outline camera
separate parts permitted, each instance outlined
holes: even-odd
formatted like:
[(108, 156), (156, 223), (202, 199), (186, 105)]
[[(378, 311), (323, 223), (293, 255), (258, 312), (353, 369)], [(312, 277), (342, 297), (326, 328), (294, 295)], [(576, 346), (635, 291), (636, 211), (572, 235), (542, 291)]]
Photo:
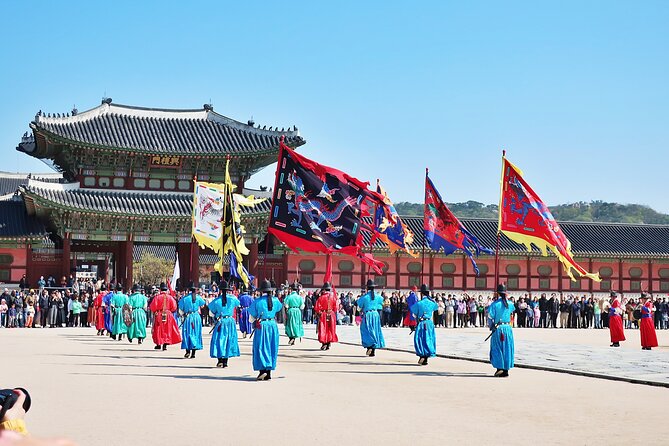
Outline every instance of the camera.
[(18, 395), (16, 394), (14, 390), (19, 390), (23, 392), (26, 397), (23, 406), (24, 411), (28, 412), (31, 406), (31, 399), (30, 395), (26, 389), (20, 387), (15, 389), (0, 389), (0, 421), (4, 418), (5, 414), (8, 410), (12, 408), (18, 399)]

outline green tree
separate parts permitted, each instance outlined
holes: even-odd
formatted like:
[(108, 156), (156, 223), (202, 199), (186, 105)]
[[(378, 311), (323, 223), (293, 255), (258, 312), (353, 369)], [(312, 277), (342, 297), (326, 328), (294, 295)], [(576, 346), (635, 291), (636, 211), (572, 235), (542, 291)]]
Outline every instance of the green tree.
[(173, 273), (174, 263), (168, 260), (160, 258), (150, 253), (144, 253), (139, 261), (133, 263), (133, 277), (140, 283), (153, 285), (165, 280)]

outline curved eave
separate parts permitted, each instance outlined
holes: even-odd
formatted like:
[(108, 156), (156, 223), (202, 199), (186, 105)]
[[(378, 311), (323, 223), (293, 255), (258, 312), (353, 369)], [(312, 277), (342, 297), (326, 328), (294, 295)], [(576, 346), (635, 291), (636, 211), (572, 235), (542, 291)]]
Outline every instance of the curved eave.
[[(92, 143), (68, 138), (41, 127), (34, 121), (30, 123), (30, 127), (33, 131), (35, 138), (34, 148), (29, 147), (22, 143), (16, 149), (37, 158), (52, 158), (57, 155), (56, 151), (50, 150), (46, 138), (50, 142), (56, 142), (64, 145), (68, 145), (85, 148), (91, 148), (106, 151), (120, 151), (148, 155), (167, 155), (194, 158), (219, 158), (224, 159), (228, 157), (237, 159), (256, 158), (269, 155), (278, 156), (279, 150), (279, 143), (268, 148), (251, 152), (236, 152), (232, 151), (224, 152), (212, 152), (159, 151), (143, 148), (120, 146), (111, 146)], [(307, 143), (300, 135), (293, 136), (287, 135), (285, 144), (294, 149)], [(37, 143), (42, 141), (39, 135), (43, 135), (43, 143)], [(282, 134), (276, 134), (277, 139)]]

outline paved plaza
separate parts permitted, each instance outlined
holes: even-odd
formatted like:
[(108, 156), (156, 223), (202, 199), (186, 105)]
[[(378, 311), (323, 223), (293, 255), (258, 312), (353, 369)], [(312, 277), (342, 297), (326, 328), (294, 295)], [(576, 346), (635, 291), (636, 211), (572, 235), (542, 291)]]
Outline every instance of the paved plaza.
[[(360, 346), (337, 344), (330, 351), (320, 352), (318, 343), (307, 338), (289, 348), (283, 336), (278, 369), (270, 382), (256, 382), (251, 366), (250, 340), (240, 340), (242, 357), (231, 360), (229, 369), (217, 369), (205, 350), (192, 360), (182, 359), (182, 351), (172, 346), (167, 352), (154, 351), (150, 342), (142, 346), (95, 336), (94, 329), (0, 329), (0, 381), (3, 387), (23, 386), (30, 390), (34, 403), (26, 421), (34, 436), (67, 436), (82, 445), (137, 445), (191, 445), (214, 444), (249, 445), (264, 442), (281, 445), (319, 444), (332, 445), (359, 444), (489, 444), (517, 444), (527, 441), (541, 441), (542, 445), (559, 444), (581, 445), (659, 443), (669, 435), (666, 425), (668, 388), (527, 369), (514, 369), (508, 379), (493, 378), (490, 364), (434, 357), (426, 368), (418, 366), (414, 354), (400, 351), (379, 351), (376, 358), (366, 358)], [(635, 341), (631, 331), (629, 345), (619, 350), (608, 349), (604, 331), (516, 330), (519, 363), (547, 362), (550, 354), (576, 362), (574, 351), (591, 350), (594, 370), (601, 370), (610, 356), (609, 372), (617, 375), (616, 364), (644, 359), (648, 368), (655, 362), (667, 363), (667, 333), (660, 333), (661, 349), (643, 355), (631, 346)], [(485, 357), (484, 330), (439, 330), (439, 353)], [(391, 347), (405, 348), (411, 340), (405, 329), (386, 329), (385, 334)], [(342, 340), (357, 341), (357, 327), (339, 327)], [(209, 347), (209, 328), (205, 328), (205, 348)], [(531, 358), (533, 352), (543, 353), (540, 359)]]

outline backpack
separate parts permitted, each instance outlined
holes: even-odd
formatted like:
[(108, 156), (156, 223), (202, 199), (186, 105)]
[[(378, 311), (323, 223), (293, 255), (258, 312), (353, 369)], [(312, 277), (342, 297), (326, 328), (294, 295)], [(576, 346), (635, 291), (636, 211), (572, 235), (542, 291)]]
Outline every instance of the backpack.
[(127, 303), (123, 305), (122, 310), (123, 320), (124, 324), (128, 327), (132, 325), (134, 321), (134, 317), (132, 307)]

